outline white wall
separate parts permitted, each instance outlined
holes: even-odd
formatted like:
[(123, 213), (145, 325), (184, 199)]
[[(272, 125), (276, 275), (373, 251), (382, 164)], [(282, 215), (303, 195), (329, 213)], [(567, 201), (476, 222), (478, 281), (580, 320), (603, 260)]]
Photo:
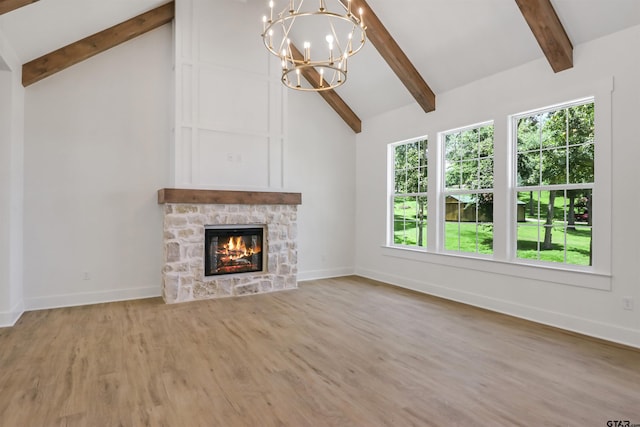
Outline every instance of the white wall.
[[(298, 280), (349, 274), (354, 272), (355, 152), (355, 135), (332, 109), (316, 94), (285, 90), (280, 81), (279, 63), (265, 49), (260, 36), (261, 24), (259, 19), (267, 10), (267, 2), (236, 2), (214, 3), (201, 0), (179, 0), (176, 5), (176, 132), (173, 160), (173, 183), (176, 187), (301, 192), (303, 201), (299, 208), (298, 229)], [(257, 17), (256, 21), (246, 20), (247, 15)]]
[[(177, 2), (175, 58), (178, 70), (174, 75), (171, 68), (174, 56), (171, 26), (164, 26), (41, 81), (26, 88), (24, 290), (27, 310), (160, 295), (162, 240), (162, 210), (156, 201), (156, 190), (171, 186), (301, 192), (304, 200), (299, 212), (299, 279), (351, 274), (354, 266), (355, 158), (355, 135), (317, 94), (293, 94), (289, 100), (277, 77), (271, 74), (270, 61), (259, 37), (260, 21), (237, 37), (219, 37), (215, 31), (227, 29), (209, 2), (184, 0)], [(240, 1), (222, 5), (227, 17), (257, 6)], [(232, 54), (241, 55), (229, 65), (216, 63), (218, 51), (228, 60)], [(246, 78), (246, 86), (231, 86), (238, 78)], [(174, 144), (171, 135), (173, 124), (179, 131)], [(177, 101), (174, 109), (173, 87)]]
[(172, 119), (172, 27), (166, 25), (31, 85), (26, 90), (25, 176), (25, 270), (25, 301), (28, 309), (35, 309), (160, 295), (162, 248), (162, 216), (155, 192), (169, 183), (169, 159)]
[[(637, 133), (637, 114), (640, 109), (640, 58), (637, 47), (640, 40), (640, 26), (574, 48), (575, 65), (573, 69), (555, 75), (543, 59), (438, 95), (436, 112), (424, 115), (412, 105), (367, 120), (365, 129), (357, 138), (356, 272), (361, 275), (429, 293), (576, 331), (640, 347), (640, 279), (638, 271), (640, 228), (635, 226), (635, 214), (640, 208), (637, 193), (640, 170), (637, 166), (640, 150)], [(386, 236), (386, 144), (428, 134), (431, 145), (437, 141), (437, 132), (492, 119), (496, 120), (496, 144), (507, 144), (507, 115), (589, 95), (591, 91), (611, 80), (615, 81), (612, 96), (612, 139), (613, 160), (611, 216), (612, 258), (610, 288), (606, 291), (553, 283), (553, 276), (545, 279), (518, 277), (509, 267), (498, 263), (489, 264), (467, 259), (442, 255), (408, 253), (402, 250), (385, 248)], [(634, 297), (635, 311), (623, 311), (622, 298), (626, 296)]]
[(289, 95), (288, 136), (284, 150), (285, 184), (302, 192), (302, 204), (299, 208), (298, 228), (299, 262), (299, 280), (354, 274), (355, 242), (355, 134), (318, 94), (291, 91)]
[(23, 151), (24, 91), (21, 84), (21, 64), (0, 30), (0, 327), (14, 324), (24, 310), (23, 295), (23, 256), (22, 243), (23, 221)]

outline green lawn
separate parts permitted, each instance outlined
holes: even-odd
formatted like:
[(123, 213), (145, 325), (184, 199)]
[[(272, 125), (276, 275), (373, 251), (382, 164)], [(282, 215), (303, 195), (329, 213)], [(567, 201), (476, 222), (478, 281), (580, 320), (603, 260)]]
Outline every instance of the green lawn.
[[(542, 261), (578, 265), (590, 265), (591, 227), (583, 222), (577, 222), (574, 228), (566, 227), (564, 221), (560, 220), (554, 221), (552, 229), (552, 248), (547, 250), (542, 249), (542, 244), (544, 240), (544, 220), (527, 216), (527, 221), (518, 223), (517, 257), (523, 259), (538, 259)], [(493, 254), (493, 224), (477, 224), (470, 222), (446, 222), (445, 227), (445, 249), (459, 252)], [(411, 246), (417, 246), (420, 239), (418, 213), (416, 197), (404, 199), (396, 202), (394, 208), (394, 243)], [(563, 197), (557, 197), (554, 204), (555, 216), (562, 218), (565, 204)], [(425, 208), (425, 216), (422, 226), (421, 247), (426, 247), (427, 235), (426, 212)], [(520, 193), (520, 199), (528, 203), (528, 194)], [(545, 213), (546, 205), (540, 203), (540, 211)], [(537, 206), (537, 197), (534, 197)]]
[(493, 224), (489, 223), (485, 224), (478, 224), (470, 222), (446, 222), (445, 227), (445, 249), (448, 250), (472, 253), (493, 254)]
[(426, 202), (424, 208), (424, 219), (422, 223), (422, 237), (421, 244), (417, 245), (420, 239), (420, 233), (418, 208), (419, 208), (416, 197), (406, 197), (401, 199), (394, 204), (394, 243), (404, 245), (426, 247), (427, 236), (426, 207)]
[[(526, 204), (526, 221), (518, 223), (517, 257), (524, 259), (538, 259), (543, 261), (576, 265), (590, 265), (591, 227), (585, 222), (576, 222), (574, 227), (568, 226), (564, 220), (568, 204), (562, 192), (558, 192), (554, 200), (554, 220), (551, 228), (552, 242), (551, 249), (541, 249), (544, 241), (546, 213), (549, 201), (549, 191), (533, 192), (533, 216), (530, 211), (531, 194), (527, 192), (518, 193), (518, 199)], [(576, 212), (582, 212), (584, 207), (576, 204)]]
[(575, 229), (567, 228), (565, 233), (565, 226), (563, 222), (558, 221), (554, 222), (552, 229), (552, 248), (548, 250), (540, 249), (538, 253), (538, 241), (541, 247), (544, 240), (545, 227), (542, 222), (539, 224), (535, 221), (528, 221), (525, 223), (518, 223), (517, 257), (525, 259), (539, 259), (543, 261), (572, 264), (573, 265), (590, 265), (591, 228), (583, 225), (576, 225)]

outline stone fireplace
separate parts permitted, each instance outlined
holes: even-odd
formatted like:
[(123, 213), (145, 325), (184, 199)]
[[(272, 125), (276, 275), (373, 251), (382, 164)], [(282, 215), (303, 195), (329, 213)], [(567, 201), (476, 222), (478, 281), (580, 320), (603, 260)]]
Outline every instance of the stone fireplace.
[[(301, 203), (301, 195), (296, 193), (247, 192), (237, 191), (162, 189), (158, 191), (158, 203), (164, 205), (164, 257), (162, 293), (164, 300), (168, 303), (270, 292), (297, 288), (297, 205)], [(259, 238), (257, 230), (263, 231)]]

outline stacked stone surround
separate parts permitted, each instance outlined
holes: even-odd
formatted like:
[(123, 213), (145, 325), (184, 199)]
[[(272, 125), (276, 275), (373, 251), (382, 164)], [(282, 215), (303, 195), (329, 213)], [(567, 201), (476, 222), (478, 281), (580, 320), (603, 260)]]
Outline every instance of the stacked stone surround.
[[(166, 303), (170, 303), (262, 293), (297, 288), (297, 205), (208, 204), (166, 203), (164, 207), (164, 242), (163, 297)], [(213, 276), (204, 276), (204, 243), (205, 225), (256, 225), (265, 227), (263, 247), (266, 247), (265, 271)]]

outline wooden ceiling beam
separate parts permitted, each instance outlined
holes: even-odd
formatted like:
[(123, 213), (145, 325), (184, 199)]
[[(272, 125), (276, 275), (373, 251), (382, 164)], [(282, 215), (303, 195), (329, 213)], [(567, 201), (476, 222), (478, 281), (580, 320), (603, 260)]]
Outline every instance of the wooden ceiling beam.
[[(365, 0), (352, 0), (351, 10), (357, 11), (361, 7), (363, 10), (363, 18), (366, 29), (367, 37), (383, 58), (391, 68), (425, 112), (435, 111), (436, 105), (436, 97), (434, 93), (408, 58)], [(346, 7), (349, 0), (340, 0)]]
[(19, 8), (31, 4), (40, 0), (0, 0), (0, 15), (7, 13)]
[[(317, 92), (338, 114), (355, 133), (361, 133), (361, 121), (353, 111), (337, 93), (332, 89)], [(319, 72), (312, 67), (302, 69), (301, 75), (315, 88), (318, 88), (321, 77)], [(295, 60), (303, 60), (303, 54), (291, 43), (291, 52)]]
[(25, 87), (100, 53), (163, 25), (172, 21), (175, 15), (175, 7), (173, 1), (107, 29), (35, 59), (23, 65), (22, 76), (22, 82)]
[(573, 47), (571, 42), (550, 1), (551, 0), (515, 0), (521, 12), (529, 26), (552, 68), (556, 73), (573, 67)]

